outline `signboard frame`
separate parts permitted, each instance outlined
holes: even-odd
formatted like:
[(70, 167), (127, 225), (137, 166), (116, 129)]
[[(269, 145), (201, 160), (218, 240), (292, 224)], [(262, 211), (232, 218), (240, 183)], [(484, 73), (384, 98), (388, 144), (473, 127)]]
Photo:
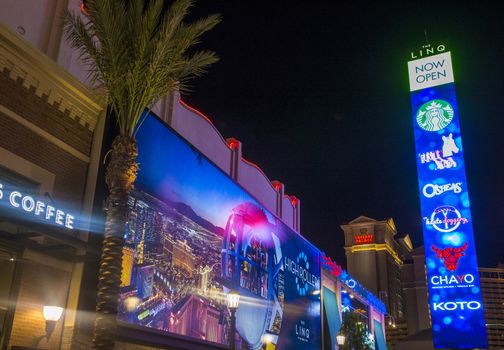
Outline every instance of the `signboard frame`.
[(418, 58), (408, 62), (415, 142), (420, 201), (422, 218), (431, 316), (434, 344), (435, 348), (487, 348), (487, 340), (482, 297), (479, 281), (478, 268), (466, 176), (458, 109), (456, 98), (450, 52), (445, 50), (445, 45), (439, 45), (444, 51), (431, 56)]

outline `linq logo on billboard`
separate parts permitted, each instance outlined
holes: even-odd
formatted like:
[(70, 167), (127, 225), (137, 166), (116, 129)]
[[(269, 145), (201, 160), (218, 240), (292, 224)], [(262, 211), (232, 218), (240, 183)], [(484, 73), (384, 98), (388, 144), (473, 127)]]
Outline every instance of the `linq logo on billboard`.
[(446, 52), (444, 53), (408, 62), (408, 66), (410, 86), (410, 91), (414, 91), (454, 82), (453, 72), (452, 68), (450, 52)]

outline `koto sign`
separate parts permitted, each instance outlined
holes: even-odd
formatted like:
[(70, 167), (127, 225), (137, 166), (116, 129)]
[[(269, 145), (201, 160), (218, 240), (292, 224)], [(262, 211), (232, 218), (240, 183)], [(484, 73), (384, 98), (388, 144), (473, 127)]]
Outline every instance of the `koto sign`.
[(422, 217), (432, 325), (434, 344), (435, 348), (487, 348), (487, 342), (483, 306), (478, 275), (478, 268), (465, 170), (461, 135), (450, 52), (446, 52), (442, 44), (433, 49), (427, 48), (412, 54), (412, 58), (419, 58), (408, 62), (409, 79), (412, 103), (418, 177)]

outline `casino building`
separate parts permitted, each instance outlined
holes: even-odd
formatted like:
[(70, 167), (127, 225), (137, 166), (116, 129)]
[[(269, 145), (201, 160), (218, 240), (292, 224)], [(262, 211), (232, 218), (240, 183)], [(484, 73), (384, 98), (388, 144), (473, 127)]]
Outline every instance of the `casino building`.
[(482, 292), (485, 312), (485, 316), (489, 349), (500, 349), (504, 348), (504, 265), (500, 264), (495, 268), (479, 268), (480, 283)]
[(407, 301), (409, 297), (403, 289), (401, 276), (408, 267), (406, 263), (414, 249), (408, 235), (399, 237), (393, 218), (379, 221), (365, 216), (361, 216), (341, 226), (345, 237), (345, 249), (348, 272), (362, 282), (364, 286), (377, 296), (386, 304), (388, 313), (387, 318), (387, 340), (391, 347), (399, 340), (405, 337), (411, 332), (415, 332), (416, 328), (409, 325), (406, 316)]
[[(29, 6), (19, 1), (7, 0), (0, 13), (0, 348), (22, 349), (35, 346), (54, 349), (88, 349), (90, 345), (96, 290), (97, 269), (100, 253), (102, 224), (99, 220), (105, 198), (102, 163), (110, 138), (110, 124), (105, 115), (105, 107), (97, 92), (88, 86), (84, 70), (62, 37), (59, 14), (64, 7), (78, 12), (82, 2), (74, 0), (31, 1)], [(266, 259), (278, 256), (278, 251), (266, 251), (257, 238), (241, 246), (247, 253), (240, 253), (240, 273), (219, 267), (222, 261), (202, 261), (195, 251), (211, 254), (213, 247), (192, 245), (191, 238), (199, 229), (210, 237), (211, 226), (195, 217), (187, 208), (179, 208), (178, 221), (155, 210), (149, 210), (147, 203), (131, 202), (126, 242), (123, 252), (121, 298), (119, 302), (120, 323), (116, 347), (122, 349), (152, 348), (193, 349), (225, 349), (217, 341), (225, 338), (227, 314), (214, 300), (220, 277), (226, 277), (260, 296), (271, 296), (271, 285), (283, 288), (286, 278), (280, 262)], [(232, 138), (225, 139), (206, 116), (183, 102), (176, 93), (162, 100), (152, 112), (212, 164), (254, 198), (277, 221), (299, 236), (301, 200), (286, 193), (284, 184), (269, 179), (259, 167), (242, 156), (242, 143)], [(348, 274), (342, 274), (331, 267), (320, 269), (320, 280), (310, 275), (310, 282), (319, 282), (318, 288), (310, 297), (317, 301), (310, 310), (312, 317), (320, 317), (320, 343), (324, 349), (334, 349), (343, 311), (358, 310), (379, 350), (384, 349), (384, 304)], [(250, 229), (250, 218), (266, 223), (256, 206), (237, 207), (223, 235), (229, 239), (221, 258), (236, 261), (230, 251), (236, 251), (235, 232), (249, 232), (247, 237), (258, 237), (262, 226)], [(269, 332), (262, 337), (239, 328), (238, 345), (252, 338), (265, 349), (275, 348), (271, 341), (280, 328), (280, 315), (268, 312)], [(179, 298), (173, 296), (180, 281), (200, 292)], [(301, 271), (298, 259), (307, 258), (305, 253), (297, 255), (294, 269), (302, 280), (310, 268), (306, 259)], [(141, 312), (129, 313), (130, 301), (142, 299)], [(274, 279), (265, 277), (273, 263), (279, 267)], [(298, 285), (298, 294), (307, 293), (308, 285)], [(55, 325), (47, 338), (46, 326)], [(144, 197), (145, 202), (155, 203), (155, 199)], [(240, 216), (244, 221), (233, 230)], [(161, 240), (158, 232), (167, 233)]]
[[(379, 221), (361, 216), (346, 224), (341, 226), (345, 235), (345, 247), (348, 272), (357, 278), (367, 288), (377, 295), (387, 304), (392, 296), (393, 304), (401, 300), (400, 304), (387, 306), (386, 325), (388, 347), (400, 350), (433, 349), (431, 324), (428, 295), (424, 246), (413, 248), (408, 235), (402, 235), (398, 233), (393, 219)], [(490, 349), (500, 349), (504, 347), (503, 341), (504, 327), (504, 270), (502, 264), (495, 268), (479, 268), (480, 285), (482, 293), (485, 312), (486, 330)], [(390, 271), (398, 271), (394, 276), (392, 283), (388, 281)]]

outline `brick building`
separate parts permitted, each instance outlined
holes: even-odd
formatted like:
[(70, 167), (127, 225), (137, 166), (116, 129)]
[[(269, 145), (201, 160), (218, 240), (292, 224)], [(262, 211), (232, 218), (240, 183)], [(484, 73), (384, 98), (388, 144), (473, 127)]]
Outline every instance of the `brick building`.
[(71, 339), (84, 261), (86, 257), (86, 228), (78, 224), (90, 212), (96, 178), (98, 154), (102, 137), (101, 115), (103, 110), (96, 96), (71, 74), (12, 30), (0, 24), (0, 263), (0, 348), (33, 346), (36, 337), (44, 334), (43, 305), (61, 306), (65, 311), (49, 341), (41, 339), (40, 348), (57, 348)]

